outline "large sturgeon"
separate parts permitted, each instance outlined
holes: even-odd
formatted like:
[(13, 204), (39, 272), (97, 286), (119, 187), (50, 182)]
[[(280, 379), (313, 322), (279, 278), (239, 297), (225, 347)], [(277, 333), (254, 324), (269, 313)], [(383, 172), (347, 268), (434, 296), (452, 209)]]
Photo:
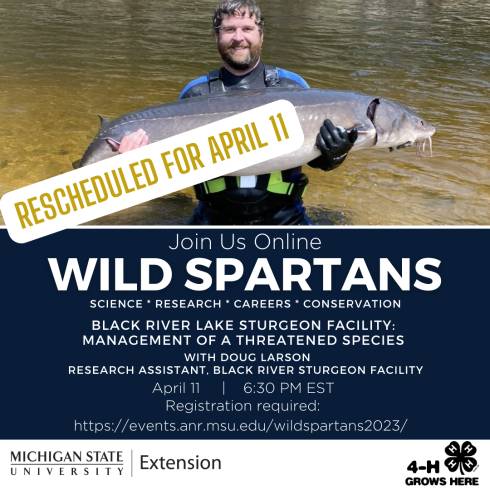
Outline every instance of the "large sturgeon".
[(411, 110), (395, 102), (358, 93), (315, 89), (289, 89), (272, 88), (256, 91), (235, 91), (207, 97), (196, 97), (132, 112), (111, 121), (103, 120), (100, 131), (85, 152), (80, 162), (81, 167), (110, 157), (115, 155), (118, 144), (124, 136), (142, 128), (148, 133), (150, 143), (190, 130), (226, 117), (281, 99), (286, 99), (295, 106), (305, 137), (301, 148), (287, 155), (238, 171), (231, 175), (257, 175), (290, 168), (305, 164), (318, 156), (319, 151), (314, 144), (320, 127), (326, 118), (330, 118), (335, 125), (350, 129), (357, 128), (359, 135), (352, 151), (373, 147), (394, 149), (415, 145), (420, 149), (425, 148), (426, 141), (431, 148), (431, 136), (435, 133), (435, 128), (423, 120)]

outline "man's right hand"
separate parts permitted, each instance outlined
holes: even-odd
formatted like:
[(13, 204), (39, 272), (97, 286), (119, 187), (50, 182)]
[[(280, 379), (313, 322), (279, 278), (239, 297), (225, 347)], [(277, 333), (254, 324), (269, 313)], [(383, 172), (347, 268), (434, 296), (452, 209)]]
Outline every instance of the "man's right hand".
[(131, 150), (147, 145), (149, 142), (149, 138), (145, 131), (141, 127), (140, 129), (123, 137), (121, 141), (120, 145), (118, 149), (119, 153), (124, 153)]

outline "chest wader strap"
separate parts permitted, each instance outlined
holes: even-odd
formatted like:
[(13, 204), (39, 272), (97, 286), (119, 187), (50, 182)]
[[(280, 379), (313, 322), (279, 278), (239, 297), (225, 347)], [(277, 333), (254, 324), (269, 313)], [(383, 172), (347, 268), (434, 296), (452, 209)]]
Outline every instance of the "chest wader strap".
[(208, 77), (209, 92), (212, 94), (221, 93), (225, 92), (225, 88), (221, 78), (220, 69), (209, 72)]
[(265, 86), (268, 87), (272, 87), (277, 86), (280, 84), (280, 80), (278, 71), (277, 67), (274, 67), (269, 65), (265, 65), (264, 78)]

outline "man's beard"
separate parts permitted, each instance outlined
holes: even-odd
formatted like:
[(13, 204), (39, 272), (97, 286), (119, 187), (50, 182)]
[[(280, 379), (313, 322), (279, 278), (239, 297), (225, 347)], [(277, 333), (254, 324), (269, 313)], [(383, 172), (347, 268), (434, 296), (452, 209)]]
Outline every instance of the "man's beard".
[(260, 57), (261, 53), (261, 46), (248, 46), (249, 50), (248, 55), (244, 58), (237, 59), (233, 57), (232, 50), (233, 46), (224, 46), (218, 43), (218, 50), (224, 62), (228, 64), (232, 68), (238, 70), (245, 70), (254, 67)]

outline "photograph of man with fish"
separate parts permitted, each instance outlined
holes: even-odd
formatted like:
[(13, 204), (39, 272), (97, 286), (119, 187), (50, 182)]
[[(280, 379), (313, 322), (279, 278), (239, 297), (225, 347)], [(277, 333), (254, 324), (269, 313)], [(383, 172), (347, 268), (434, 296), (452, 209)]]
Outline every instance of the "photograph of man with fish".
[(324, 0), (1, 0), (0, 5), (0, 257), (2, 310), (0, 444), (0, 488), (65, 488), (232, 488), (359, 488), (389, 490), (436, 484), (490, 488), (490, 445), (486, 395), (489, 371), (488, 291), (490, 235), (489, 50), (490, 3), (473, 0)]

